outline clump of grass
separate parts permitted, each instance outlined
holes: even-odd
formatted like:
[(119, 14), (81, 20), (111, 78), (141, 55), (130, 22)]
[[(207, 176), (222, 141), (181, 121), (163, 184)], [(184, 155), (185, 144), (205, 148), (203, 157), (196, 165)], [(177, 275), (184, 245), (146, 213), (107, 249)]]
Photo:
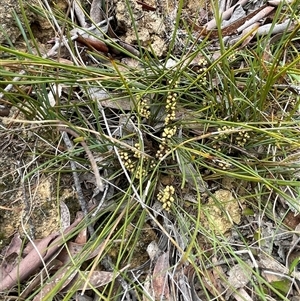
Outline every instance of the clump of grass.
[[(187, 55), (183, 52), (180, 57), (172, 58), (172, 46), (167, 56), (175, 61), (171, 68), (146, 51), (142, 58), (135, 57), (140, 69), (131, 68), (115, 61), (95, 67), (66, 65), (40, 56), (0, 46), (0, 50), (10, 54), (14, 59), (2, 61), (2, 77), (0, 82), (6, 101), (21, 111), (26, 118), (25, 125), (38, 125), (39, 129), (26, 126), (26, 131), (37, 131), (37, 140), (46, 140), (53, 147), (39, 154), (43, 161), (38, 169), (46, 173), (56, 171), (61, 177), (70, 169), (65, 165), (70, 160), (76, 161), (82, 173), (91, 167), (79, 142), (84, 140), (96, 158), (104, 180), (112, 188), (112, 193), (106, 197), (104, 209), (89, 219), (89, 224), (94, 226), (96, 235), (91, 237), (82, 253), (87, 254), (106, 240), (106, 249), (86, 269), (98, 266), (108, 257), (113, 259), (113, 267), (117, 272), (128, 263), (132, 263), (140, 247), (140, 240), (150, 220), (158, 240), (166, 237), (175, 255), (169, 271), (175, 271), (185, 260), (191, 266), (207, 300), (217, 295), (217, 289), (213, 287), (208, 291), (209, 267), (217, 257), (232, 266), (234, 261), (247, 270), (247, 265), (234, 246), (222, 232), (211, 231), (205, 227), (204, 218), (210, 220), (209, 211), (201, 211), (210, 196), (221, 211), (229, 218), (224, 206), (212, 193), (221, 189), (234, 190), (234, 197), (241, 207), (274, 219), (270, 205), (271, 199), (282, 200), (292, 208), (299, 210), (297, 202), (299, 160), (297, 153), (300, 145), (297, 114), (299, 109), (299, 98), (287, 88), (282, 88), (281, 82), (300, 76), (295, 66), (300, 64), (295, 54), (295, 34), (284, 33), (282, 38), (271, 46), (272, 59), (266, 62), (263, 47), (268, 40), (258, 39), (252, 47), (236, 50), (241, 45), (225, 46), (220, 39), (221, 55), (215, 60), (211, 58), (208, 40), (198, 41)], [(56, 128), (62, 125), (66, 126), (78, 134), (72, 154), (64, 150), (56, 152), (62, 145)], [(255, 272), (255, 280), (251, 285), (256, 295), (263, 300), (266, 287), (283, 300), (282, 294)], [(94, 293), (104, 299), (110, 300), (125, 293), (114, 289), (117, 278), (100, 290), (94, 287)], [(236, 225), (232, 225), (233, 232), (238, 233), (237, 241), (243, 249), (251, 253), (250, 244), (258, 244), (254, 236), (247, 241)], [(140, 295), (146, 294), (142, 286), (130, 279), (130, 273), (125, 270), (120, 276), (134, 286)], [(106, 107), (97, 100), (91, 92), (97, 90), (109, 99), (110, 105)], [(83, 265), (86, 259), (83, 255), (73, 258), (73, 268)], [(25, 72), (17, 83), (12, 79), (19, 74), (10, 67), (16, 65)], [(180, 17), (179, 13), (171, 44), (175, 45)], [(61, 84), (65, 90), (60, 97), (53, 91)], [(14, 88), (10, 93), (3, 90), (6, 84), (14, 84)], [(60, 283), (48, 294), (53, 296), (58, 293)], [(50, 92), (56, 96), (55, 105), (51, 105)], [(71, 300), (73, 290), (65, 298)], [(108, 61), (106, 57), (96, 57), (100, 60)], [(33, 169), (27, 178), (39, 170)], [(121, 51), (132, 56), (123, 49), (115, 45)], [(275, 221), (279, 228), (282, 221)], [(171, 224), (172, 232), (166, 229)], [(24, 36), (28, 45), (31, 41)], [(188, 46), (195, 41), (187, 41)], [(125, 99), (126, 106), (120, 102)]]

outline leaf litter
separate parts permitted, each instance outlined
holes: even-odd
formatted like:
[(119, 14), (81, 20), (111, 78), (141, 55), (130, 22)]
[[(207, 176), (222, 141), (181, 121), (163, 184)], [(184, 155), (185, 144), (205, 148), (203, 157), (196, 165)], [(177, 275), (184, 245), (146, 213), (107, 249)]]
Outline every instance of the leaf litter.
[[(14, 255), (21, 255), (21, 241), (16, 234), (8, 247), (4, 249), (4, 260), (1, 267), (5, 276), (0, 281), (0, 290), (6, 290), (11, 288), (34, 274), (37, 268), (47, 265), (49, 259), (59, 258), (64, 266), (53, 274), (48, 283), (33, 300), (40, 300), (54, 288), (58, 279), (66, 279), (59, 291), (63, 292), (75, 285), (77, 291), (83, 290), (86, 283), (81, 281), (89, 275), (89, 285), (95, 289), (112, 281), (119, 273), (107, 271), (83, 271), (84, 278), (78, 277), (79, 271), (72, 271), (72, 267), (68, 265), (70, 259), (82, 252), (87, 239), (86, 229), (81, 233), (74, 241), (68, 241), (66, 245), (62, 243), (60, 231), (48, 235), (34, 245), (33, 249), (19, 262), (10, 263), (9, 256)], [(243, 42), (241, 47), (246, 47), (255, 36), (269, 34), (272, 29), (274, 34), (279, 34), (285, 31), (292, 31), (296, 26), (294, 20), (288, 19), (281, 23), (274, 26), (268, 23), (281, 2), (270, 1), (263, 5), (258, 1), (252, 6), (252, 11), (247, 7), (248, 1), (240, 1), (225, 10), (221, 16), (224, 20), (220, 31), (216, 30), (216, 23), (214, 19), (198, 24), (198, 20), (188, 20), (195, 30), (195, 35), (215, 39), (220, 35), (227, 44), (232, 44), (246, 37), (250, 37)], [(142, 56), (137, 50), (137, 43), (136, 34), (132, 28), (128, 8), (120, 1), (115, 1), (115, 18), (123, 32), (118, 35), (113, 30), (107, 15), (94, 0), (91, 5), (90, 16), (93, 21), (104, 26), (99, 31), (88, 25), (81, 5), (75, 4), (74, 13), (79, 24), (71, 33), (73, 40), (95, 53), (118, 53), (118, 49), (106, 42), (102, 32), (117, 40), (120, 47), (134, 56)], [(148, 292), (153, 300), (173, 300), (172, 295), (183, 296), (179, 289), (176, 293), (171, 291), (175, 286), (186, 290), (191, 286), (192, 292), (189, 296), (183, 295), (188, 300), (200, 300), (201, 293), (204, 289), (200, 287), (195, 274), (190, 272), (191, 266), (187, 263), (183, 263), (184, 267), (178, 265), (183, 255), (179, 249), (160, 247), (155, 260), (153, 258), (147, 273), (147, 278), (153, 288)], [(156, 57), (164, 57), (168, 48), (167, 41), (174, 29), (174, 20), (179, 6), (175, 3), (162, 3), (158, 6), (155, 1), (129, 1), (134, 17), (137, 21), (139, 41), (142, 47), (146, 51), (151, 40), (151, 49)], [(224, 295), (225, 300), (254, 300), (249, 294), (247, 286), (253, 276), (251, 267), (249, 271), (239, 264), (228, 265), (212, 255), (212, 259), (208, 260), (202, 268), (208, 273), (204, 275), (204, 284), (212, 298), (218, 295)], [(225, 235), (237, 224), (241, 224), (241, 213), (244, 208), (243, 199), (238, 203), (232, 195), (230, 191), (218, 189), (211, 197), (207, 197), (207, 210), (211, 210), (209, 216), (213, 217), (213, 224), (217, 233)], [(120, 101), (112, 103), (110, 99), (111, 91), (90, 89), (89, 94), (102, 108), (119, 109), (125, 111), (131, 111), (135, 102), (120, 93), (119, 97)], [(258, 265), (268, 275), (268, 269), (273, 270), (280, 274), (279, 280), (289, 274), (288, 268), (280, 265), (279, 261), (283, 259), (280, 255), (275, 258), (265, 256), (262, 252), (258, 257)], [(62, 226), (64, 237), (69, 231), (74, 230), (83, 217), (76, 219), (70, 226), (70, 215), (63, 202), (61, 206), (62, 216)], [(197, 173), (192, 164), (183, 162), (180, 168), (182, 173), (187, 173), (188, 181), (193, 182), (192, 174)], [(170, 232), (177, 242), (185, 240), (184, 234), (168, 228), (168, 222), (163, 222), (164, 226)], [(61, 46), (58, 40), (53, 38), (54, 47), (46, 53), (46, 57), (55, 57), (57, 49)], [(175, 41), (174, 54), (179, 54), (183, 49), (183, 38), (179, 38)], [(99, 175), (95, 185), (98, 191), (92, 195), (92, 199), (105, 189)], [(55, 89), (47, 96), (52, 99), (50, 105), (54, 106), (56, 95)], [(198, 15), (207, 16), (212, 16), (212, 11), (201, 8), (202, 12)], [(289, 279), (292, 283), (292, 277), (298, 280), (298, 274), (294, 271)], [(235, 208), (219, 205), (223, 202), (228, 204), (233, 203)], [(185, 7), (186, 11), (193, 6), (191, 0)], [(214, 51), (213, 61), (218, 59), (218, 51)], [(98, 252), (94, 252), (85, 259), (91, 259)], [(236, 258), (230, 258), (228, 253), (228, 261), (237, 262)], [(194, 6), (190, 12), (193, 17), (196, 10)], [(266, 281), (272, 284), (273, 280), (265, 276)], [(107, 62), (109, 68), (115, 69), (115, 66)], [(271, 234), (262, 234), (260, 239), (264, 239), (263, 235), (274, 235), (271, 230)], [(246, 256), (241, 256), (241, 260), (247, 262)], [(188, 114), (186, 110), (182, 109), (181, 114)], [(248, 222), (253, 223), (253, 218), (249, 217)], [(171, 18), (162, 19), (164, 14)], [(132, 69), (140, 68), (133, 64)], [(215, 266), (209, 266), (210, 260)], [(207, 223), (202, 216), (202, 223)], [(199, 183), (204, 180), (196, 178)], [(220, 225), (216, 226), (220, 217)], [(225, 282), (231, 283), (230, 288)], [(80, 134), (74, 137), (80, 139)], [(204, 185), (202, 194), (206, 189)], [(19, 259), (13, 258), (12, 262)], [(102, 248), (101, 244), (97, 251)], [(200, 266), (204, 264), (199, 262)]]

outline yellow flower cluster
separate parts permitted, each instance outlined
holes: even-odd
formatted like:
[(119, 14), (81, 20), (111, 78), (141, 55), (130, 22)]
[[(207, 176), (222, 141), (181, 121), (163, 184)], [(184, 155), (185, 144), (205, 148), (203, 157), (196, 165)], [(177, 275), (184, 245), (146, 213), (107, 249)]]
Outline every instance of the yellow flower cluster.
[(138, 166), (136, 170), (135, 171), (135, 178), (138, 179), (142, 178), (143, 177), (147, 176), (148, 173), (146, 169), (141, 166)]
[(158, 149), (155, 156), (157, 157), (155, 158), (162, 159), (165, 154), (171, 150), (167, 147), (167, 145), (165, 144), (160, 144), (159, 147), (159, 151)]
[(162, 135), (162, 143), (165, 144), (167, 139), (168, 139), (172, 138), (175, 134), (177, 130), (177, 127), (175, 126), (171, 127), (165, 127), (163, 132)]
[(149, 119), (151, 113), (150, 110), (149, 101), (145, 98), (140, 99), (140, 97), (137, 97), (138, 100), (140, 100), (138, 104), (138, 112), (140, 116), (145, 118), (148, 119)]
[[(167, 141), (173, 137), (176, 134), (177, 128), (176, 126), (169, 126), (170, 122), (174, 120), (176, 115), (176, 108), (178, 93), (169, 91), (167, 96), (165, 109), (166, 113), (166, 115), (164, 121), (165, 128), (162, 134), (161, 144), (159, 145), (159, 149), (156, 153), (156, 158), (162, 159), (165, 154), (170, 151), (169, 147), (167, 147)], [(177, 88), (178, 86), (178, 82), (176, 82), (173, 86), (173, 88)]]
[[(220, 145), (222, 144), (219, 142), (218, 141), (230, 138), (230, 143), (240, 147), (244, 147), (247, 142), (250, 138), (249, 132), (245, 131), (246, 130), (242, 130), (236, 133), (221, 133), (213, 138), (216, 140), (216, 144), (213, 147), (219, 151), (221, 151)], [(223, 126), (222, 128), (218, 128), (218, 132), (229, 131), (234, 129), (234, 127), (228, 126)]]
[[(133, 173), (135, 174), (135, 178), (140, 179), (138, 178), (144, 177), (148, 174), (146, 165), (144, 169), (142, 166), (138, 166), (139, 162), (139, 160), (137, 159), (141, 158), (141, 153), (136, 151), (135, 151), (133, 155), (131, 155), (127, 152), (123, 151), (125, 152), (120, 152), (120, 157), (123, 163), (125, 168), (131, 173)], [(144, 160), (145, 162), (150, 159), (148, 157), (144, 157)], [(138, 142), (135, 146), (137, 149), (139, 146)]]
[(149, 103), (145, 98), (141, 100), (139, 107), (139, 113), (141, 116), (147, 118), (145, 119), (149, 119), (151, 113), (150, 112), (150, 108)]
[[(169, 91), (167, 96), (166, 105), (165, 110), (166, 108), (166, 115), (164, 123), (167, 125), (172, 121), (175, 119), (176, 106), (178, 94), (175, 92), (173, 92)], [(172, 86), (176, 89), (178, 87), (178, 83), (176, 82), (174, 86)]]
[[(134, 156), (133, 154), (134, 157), (139, 159), (140, 157), (141, 159), (141, 152), (137, 151), (134, 151)], [(135, 143), (134, 146), (136, 149), (140, 149), (140, 147), (139, 143)]]
[(247, 142), (248, 140), (249, 142), (250, 137), (249, 133), (245, 131), (241, 130), (243, 131), (238, 132), (238, 136), (236, 138), (235, 136), (235, 141), (238, 146), (240, 147), (244, 147)]
[(175, 192), (175, 190), (173, 186), (171, 185), (167, 185), (164, 189), (157, 194), (157, 198), (162, 204), (163, 209), (164, 209), (167, 211), (169, 211), (173, 202), (174, 202), (174, 198), (173, 196)]
[(206, 59), (202, 58), (198, 61), (199, 68), (197, 70), (198, 75), (197, 78), (200, 83), (205, 83), (207, 82), (207, 78), (205, 74), (204, 76), (203, 73), (207, 71), (207, 63)]
[(135, 164), (133, 163), (137, 163), (133, 161), (130, 157), (128, 153), (129, 152), (120, 152), (120, 157), (125, 167), (129, 172), (133, 172), (135, 169)]
[(215, 162), (218, 166), (219, 167), (224, 170), (226, 170), (230, 169), (232, 165), (229, 163), (222, 160), (215, 160)]
[[(215, 139), (224, 138), (229, 137), (227, 136), (231, 135), (231, 133), (227, 133), (224, 131), (229, 131), (234, 130), (234, 127), (230, 126), (224, 126), (220, 128), (218, 128), (218, 132), (220, 132), (220, 134), (219, 135), (215, 137)], [(225, 132), (226, 133), (221, 133), (221, 132)]]

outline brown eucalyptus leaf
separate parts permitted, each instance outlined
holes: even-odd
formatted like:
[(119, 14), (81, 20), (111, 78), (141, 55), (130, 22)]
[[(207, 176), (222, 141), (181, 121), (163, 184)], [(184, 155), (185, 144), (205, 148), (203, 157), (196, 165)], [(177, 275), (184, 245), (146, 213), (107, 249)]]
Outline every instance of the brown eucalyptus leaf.
[(75, 221), (65, 230), (63, 234), (58, 233), (54, 233), (43, 239), (38, 243), (35, 247), (26, 257), (22, 259), (20, 263), (16, 265), (13, 269), (0, 283), (0, 291), (8, 290), (18, 283), (26, 279), (33, 274), (34, 271), (42, 265), (42, 258), (44, 262), (47, 260), (57, 252), (65, 240), (65, 238), (79, 223), (83, 218), (83, 214), (80, 212), (78, 212)]
[(24, 257), (28, 255), (34, 248), (34, 246), (35, 246), (40, 242), (41, 242), (42, 239), (36, 239), (32, 241), (30, 241), (28, 242), (22, 253), (22, 257)]
[(60, 247), (65, 241), (67, 235), (72, 232), (72, 231), (80, 222), (83, 218), (84, 217), (82, 212), (77, 212), (77, 214), (76, 218), (72, 224), (67, 228), (66, 228), (64, 232), (58, 236), (56, 238), (51, 244), (44, 259), (45, 260), (49, 259)]
[(87, 241), (87, 229), (86, 227), (80, 231), (75, 240), (75, 243), (80, 244), (85, 244)]
[(16, 261), (22, 249), (22, 241), (18, 233), (16, 233), (12, 239), (8, 247), (4, 248), (1, 253), (1, 255), (3, 259), (0, 266), (0, 281), (2, 281), (6, 275), (8, 275), (14, 267)]
[(20, 281), (24, 280), (32, 274), (42, 263), (41, 259), (47, 252), (47, 247), (49, 246), (50, 242), (58, 236), (58, 234), (54, 233), (45, 238), (39, 242), (36, 246), (26, 257), (22, 259), (20, 263), (14, 267), (12, 271), (0, 282), (0, 291), (4, 291), (10, 289)]
[[(118, 276), (118, 273), (103, 271), (92, 271), (94, 272), (87, 271), (83, 271), (73, 278), (71, 282), (65, 287), (60, 291), (65, 292), (71, 289), (71, 287), (73, 291), (75, 287), (77, 291), (78, 290), (82, 290), (84, 289), (88, 290), (94, 288), (98, 288), (105, 285), (109, 283)], [(88, 286), (85, 289), (85, 287), (86, 280), (89, 275)], [(83, 274), (83, 277), (80, 276), (80, 274)]]
[(60, 209), (61, 225), (62, 229), (64, 230), (68, 227), (70, 226), (70, 214), (69, 209), (66, 204), (62, 201), (60, 203)]
[(167, 273), (169, 268), (169, 255), (167, 251), (160, 256), (158, 258), (153, 271), (152, 280), (152, 284), (154, 292), (155, 298), (157, 300), (165, 299), (168, 300), (170, 299), (170, 292)]
[[(68, 243), (67, 241), (67, 249), (65, 248), (61, 251), (57, 257), (57, 259), (61, 261), (64, 265), (68, 264), (70, 261), (70, 257), (73, 258), (76, 256), (80, 255), (78, 254), (83, 254), (83, 249), (85, 245), (86, 244), (80, 244), (73, 242), (69, 241)], [(86, 256), (86, 260), (92, 259), (98, 255), (100, 250), (103, 246), (103, 243), (101, 243), (95, 250), (91, 252)]]
[(62, 287), (60, 289), (61, 292), (75, 277), (78, 273), (78, 271), (76, 270), (69, 275), (64, 281), (60, 281), (65, 277), (65, 275), (71, 267), (64, 267), (58, 271), (51, 279), (50, 282), (45, 285), (38, 295), (37, 294), (33, 300), (34, 301), (41, 301), (46, 299), (42, 299), (58, 284), (56, 283), (60, 282), (62, 283)]
[(103, 1), (99, 0), (93, 0), (91, 6), (90, 12), (90, 16), (91, 20), (95, 23), (100, 23), (98, 22), (102, 21), (101, 3)]
[[(96, 287), (96, 288), (100, 287), (109, 283), (118, 276), (118, 273), (103, 271), (93, 271), (89, 279), (89, 283), (91, 287), (89, 287), (86, 289), (91, 289), (92, 287)], [(85, 283), (85, 279), (81, 279), (82, 284), (80, 288), (83, 289)], [(89, 275), (89, 271), (86, 271), (84, 272), (85, 278)]]
[(81, 252), (84, 246), (85, 245), (79, 245), (75, 243), (69, 241), (68, 243), (67, 241), (67, 247), (64, 247), (58, 255), (57, 258), (59, 260), (65, 265), (67, 265), (71, 260), (71, 258), (73, 258)]
[(97, 50), (101, 52), (108, 53), (109, 51), (109, 49), (104, 42), (101, 41), (93, 38), (85, 38), (77, 33), (77, 37), (75, 40), (80, 43), (84, 45), (90, 49), (92, 51)]
[(47, 275), (49, 275), (50, 272), (58, 271), (63, 265), (59, 260), (55, 259), (54, 259), (49, 263), (47, 263), (46, 267), (42, 269), (40, 273), (35, 275), (35, 278), (31, 280), (28, 286), (22, 292), (19, 297), (25, 300), (26, 297), (34, 291), (39, 286), (41, 286), (41, 279), (46, 279)]

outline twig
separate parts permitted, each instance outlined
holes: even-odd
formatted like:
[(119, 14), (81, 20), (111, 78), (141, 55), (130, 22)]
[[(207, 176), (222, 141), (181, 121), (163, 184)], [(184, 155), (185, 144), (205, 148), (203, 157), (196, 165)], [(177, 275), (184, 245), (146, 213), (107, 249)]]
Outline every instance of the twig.
[[(55, 39), (55, 44), (46, 54), (41, 57), (43, 58), (47, 58), (52, 57), (56, 54), (56, 50), (63, 44), (64, 46), (68, 47), (68, 40), (63, 36), (60, 40), (60, 38)], [(110, 17), (106, 20), (104, 20), (86, 29), (86, 31), (90, 31), (100, 26), (105, 24), (114, 18)], [(19, 76), (13, 78), (12, 81), (14, 82), (18, 82), (26, 72), (24, 69), (19, 72)], [(12, 84), (8, 84), (4, 89), (5, 92), (9, 92), (13, 87), (14, 85)], [(70, 39), (72, 41), (77, 39), (78, 38), (78, 34), (74, 34)], [(0, 99), (4, 98), (4, 93), (0, 92)], [(72, 55), (72, 51), (69, 49), (70, 54)], [(76, 60), (74, 57), (74, 62), (76, 65)]]
[(286, 31), (290, 31), (294, 29), (295, 27), (292, 20), (290, 19), (288, 19), (282, 23), (278, 24), (276, 24), (272, 27), (272, 24), (267, 24), (262, 26), (258, 29), (257, 34), (259, 36), (268, 34), (272, 28), (272, 34), (272, 35)]
[[(78, 174), (76, 170), (76, 165), (74, 161), (72, 160), (70, 160), (71, 169), (73, 174), (74, 182), (74, 183), (78, 197), (78, 200), (82, 211), (85, 217), (86, 216), (88, 215), (88, 212), (84, 196), (82, 191)], [(67, 130), (61, 129), (59, 130), (63, 131), (62, 136), (65, 143), (69, 151), (73, 149), (73, 145), (71, 141), (67, 135)], [(88, 230), (91, 237), (94, 233), (94, 230), (92, 226), (90, 225), (88, 225)]]
[[(92, 169), (93, 169), (96, 180), (96, 187), (94, 191), (94, 196), (98, 194), (99, 192), (103, 192), (104, 190), (104, 185), (101, 178), (97, 164), (90, 150), (85, 142), (86, 141), (80, 141), (80, 143), (84, 149), (86, 153), (91, 164)], [(80, 135), (73, 130), (69, 128), (65, 127), (58, 127), (59, 131), (66, 132), (73, 136), (73, 137), (77, 138), (81, 137)]]
[[(233, 6), (229, 8), (229, 9), (222, 13), (221, 18), (221, 20), (225, 20), (229, 19), (236, 7), (239, 5), (243, 6), (247, 4), (248, 0), (240, 0)], [(216, 28), (217, 24), (216, 18), (213, 19), (204, 25), (204, 26), (206, 29), (207, 30), (211, 30), (215, 28)]]
[[(22, 78), (21, 75), (25, 74), (25, 70), (21, 70), (19, 73), (20, 76), (14, 77), (12, 81), (15, 82), (19, 81)], [(10, 85), (7, 85), (4, 89), (5, 92), (9, 92), (13, 87), (13, 84), (8, 84)], [(2, 99), (4, 95), (4, 93), (0, 93), (0, 99)]]
[(240, 27), (235, 30), (239, 33), (241, 32), (248, 27), (253, 24), (257, 21), (258, 21), (268, 16), (268, 15), (276, 8), (272, 6), (268, 6), (260, 10), (255, 11), (256, 14), (250, 19), (249, 20), (247, 15), (246, 18), (243, 18), (244, 21), (244, 19), (246, 20)]
[(93, 217), (97, 215), (97, 214), (100, 210), (103, 204), (108, 192), (109, 187), (110, 186), (106, 184), (105, 186), (105, 190), (104, 191), (101, 199), (95, 211), (92, 215)]

